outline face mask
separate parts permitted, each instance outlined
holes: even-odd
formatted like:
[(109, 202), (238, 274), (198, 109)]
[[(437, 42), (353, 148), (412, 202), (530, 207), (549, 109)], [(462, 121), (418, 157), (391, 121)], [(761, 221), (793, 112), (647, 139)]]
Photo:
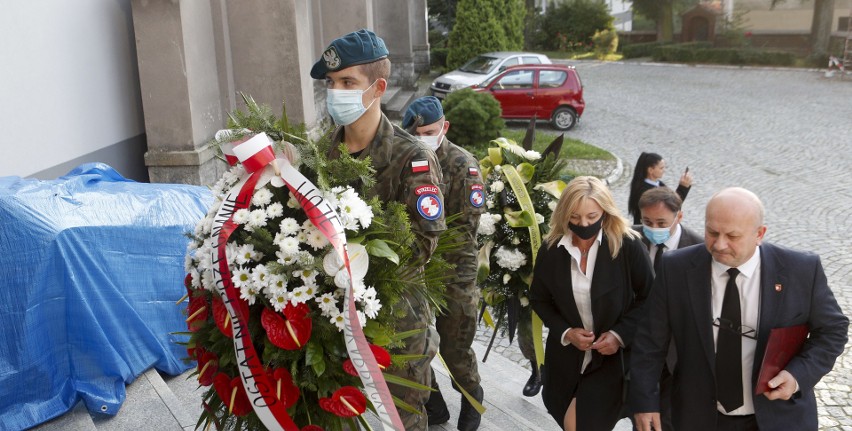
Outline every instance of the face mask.
[(327, 92), (327, 109), (334, 122), (339, 125), (345, 126), (351, 124), (360, 118), (369, 108), (375, 102), (375, 98), (371, 101), (369, 106), (365, 107), (362, 101), (362, 95), (374, 85), (376, 81), (374, 81), (366, 90), (341, 90), (329, 89)]
[(585, 240), (589, 239), (593, 237), (597, 234), (600, 229), (602, 225), (602, 221), (604, 217), (602, 216), (594, 223), (588, 226), (583, 226), (575, 224), (569, 222), (568, 225), (569, 229), (580, 238)]
[(671, 236), (670, 227), (662, 228), (653, 228), (643, 225), (643, 232), (645, 236), (648, 240), (654, 244), (659, 245), (663, 243), (668, 240)]
[[(434, 151), (436, 151), (440, 145), (442, 141), (443, 137), (443, 133), (439, 133), (438, 135), (432, 136), (418, 136), (419, 139), (429, 148)], [(443, 122), (441, 128), (443, 131)]]

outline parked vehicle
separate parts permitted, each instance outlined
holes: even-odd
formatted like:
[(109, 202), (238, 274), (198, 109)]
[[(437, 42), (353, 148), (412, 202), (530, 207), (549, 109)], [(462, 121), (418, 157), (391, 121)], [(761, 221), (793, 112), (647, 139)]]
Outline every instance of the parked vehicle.
[(554, 128), (560, 130), (569, 130), (575, 126), (584, 111), (583, 87), (579, 75), (573, 66), (554, 64), (529, 64), (509, 67), (489, 80), (475, 87), (474, 91), (489, 92), (500, 102), (503, 111), (502, 118), (510, 120), (535, 118), (549, 121)]
[(473, 86), (489, 79), (511, 66), (522, 64), (551, 64), (550, 60), (546, 55), (526, 52), (492, 52), (477, 56), (469, 61), (459, 68), (443, 75), (434, 80), (431, 86), (431, 94), (440, 99), (445, 98), (448, 93)]

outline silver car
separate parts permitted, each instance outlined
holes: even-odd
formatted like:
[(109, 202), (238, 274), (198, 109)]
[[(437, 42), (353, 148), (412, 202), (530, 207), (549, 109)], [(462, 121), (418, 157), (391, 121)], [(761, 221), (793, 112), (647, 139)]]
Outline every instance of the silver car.
[(490, 52), (473, 58), (458, 69), (452, 71), (440, 76), (431, 83), (431, 94), (440, 99), (445, 98), (448, 93), (479, 84), (490, 79), (508, 67), (520, 64), (551, 64), (550, 58), (541, 54), (525, 52)]

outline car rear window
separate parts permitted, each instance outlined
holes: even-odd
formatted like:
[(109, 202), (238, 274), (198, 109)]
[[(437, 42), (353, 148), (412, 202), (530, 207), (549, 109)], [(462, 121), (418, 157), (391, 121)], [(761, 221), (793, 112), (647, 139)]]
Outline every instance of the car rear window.
[(539, 78), (539, 88), (553, 88), (560, 87), (565, 81), (567, 77), (567, 73), (565, 71), (551, 70), (541, 70)]
[(541, 60), (537, 57), (533, 56), (524, 56), (523, 59), (524, 64), (541, 64)]
[(500, 78), (495, 84), (494, 88), (499, 89), (512, 89), (533, 88), (533, 70), (516, 70), (507, 73)]
[(500, 59), (494, 57), (484, 56), (478, 56), (459, 68), (460, 71), (472, 73), (485, 74), (489, 73), (499, 63)]

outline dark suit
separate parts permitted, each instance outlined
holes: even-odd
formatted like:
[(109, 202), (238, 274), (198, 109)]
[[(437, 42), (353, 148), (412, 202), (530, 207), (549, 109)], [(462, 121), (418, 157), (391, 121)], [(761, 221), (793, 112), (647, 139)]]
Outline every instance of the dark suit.
[[(697, 245), (666, 254), (647, 305), (647, 317), (639, 328), (633, 348), (630, 400), (634, 412), (659, 412), (659, 396), (657, 386), (669, 339), (673, 336), (677, 347), (678, 365), (674, 373), (673, 418), (675, 427), (681, 430), (714, 431), (716, 422), (715, 351), (712, 327), (711, 282), (711, 256), (704, 246)], [(798, 382), (801, 391), (788, 401), (770, 401), (762, 395), (754, 397), (755, 417), (761, 431), (786, 430), (804, 431), (817, 429), (818, 423), (813, 387), (833, 366), (836, 359), (842, 352), (847, 339), (848, 320), (842, 313), (829, 287), (818, 256), (763, 243), (760, 247), (760, 315), (752, 385), (756, 384), (770, 329), (807, 323), (811, 333), (801, 353), (792, 359), (786, 369)]]
[[(692, 245), (704, 243), (704, 238), (690, 229), (681, 224), (681, 236), (678, 242), (677, 249), (684, 248)], [(650, 251), (651, 242), (644, 236), (642, 225), (633, 225), (633, 229), (642, 234), (642, 241), (648, 251)]]
[[(641, 213), (638, 204), (639, 199), (645, 191), (658, 187), (667, 187), (666, 184), (661, 181), (659, 182), (659, 186), (655, 186), (643, 180), (642, 182), (638, 184), (636, 190), (631, 190), (631, 195), (629, 198), (628, 206), (629, 214), (633, 216), (633, 222), (635, 226), (641, 223)], [(681, 199), (684, 202), (691, 188), (679, 184), (675, 191)]]
[[(581, 379), (580, 370), (585, 353), (571, 345), (563, 346), (560, 339), (567, 328), (582, 328), (583, 324), (573, 295), (571, 271), (571, 259), (569, 251), (555, 243), (551, 246), (543, 245), (538, 253), (530, 293), (531, 306), (549, 329), (545, 354), (543, 394), (544, 405), (560, 426), (572, 398), (577, 397), (577, 425), (580, 430), (611, 430), (618, 419), (622, 403), (623, 374), (621, 354), (604, 356), (593, 350), (592, 360)], [(625, 236), (621, 251), (616, 258), (612, 258), (605, 234), (598, 249), (591, 286), (591, 305), (594, 324), (593, 331), (596, 337), (612, 329), (621, 337), (626, 347), (631, 345), (640, 319), (643, 315), (642, 305), (649, 292), (652, 281), (652, 273), (646, 252), (640, 240)]]

